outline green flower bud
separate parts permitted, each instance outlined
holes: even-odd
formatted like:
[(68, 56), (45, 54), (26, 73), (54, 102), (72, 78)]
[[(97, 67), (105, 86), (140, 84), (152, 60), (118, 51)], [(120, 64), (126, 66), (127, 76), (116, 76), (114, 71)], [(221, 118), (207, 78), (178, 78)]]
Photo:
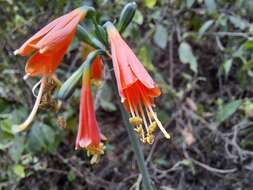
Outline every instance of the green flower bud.
[(131, 2), (131, 3), (126, 4), (122, 11), (120, 15), (119, 21), (117, 25), (117, 27), (120, 33), (124, 32), (124, 31), (129, 24), (132, 20), (134, 16), (137, 6), (135, 2)]

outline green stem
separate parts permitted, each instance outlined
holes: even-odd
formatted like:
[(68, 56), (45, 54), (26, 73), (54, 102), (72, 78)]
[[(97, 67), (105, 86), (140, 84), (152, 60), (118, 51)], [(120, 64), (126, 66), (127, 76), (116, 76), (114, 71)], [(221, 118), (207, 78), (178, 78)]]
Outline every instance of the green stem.
[[(140, 144), (136, 136), (132, 126), (129, 123), (128, 118), (129, 118), (128, 114), (125, 110), (122, 104), (119, 100), (119, 98), (117, 98), (118, 102), (123, 121), (123, 123), (125, 126), (127, 130), (130, 141), (134, 152), (136, 157), (137, 163), (139, 170), (142, 175), (143, 183), (144, 190), (153, 190), (153, 188), (151, 184), (151, 179), (145, 163), (143, 152), (140, 146)], [(109, 70), (111, 70), (111, 74), (113, 81), (113, 88), (114, 92), (117, 92), (117, 88), (116, 79), (112, 69)], [(111, 61), (107, 61), (107, 62), (110, 67), (112, 66), (112, 62)]]

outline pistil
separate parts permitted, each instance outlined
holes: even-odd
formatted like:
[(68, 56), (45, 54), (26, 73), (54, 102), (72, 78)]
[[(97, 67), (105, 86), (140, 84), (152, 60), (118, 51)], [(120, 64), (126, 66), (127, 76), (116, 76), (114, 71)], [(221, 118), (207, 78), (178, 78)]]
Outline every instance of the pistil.
[(34, 106), (29, 116), (28, 117), (22, 124), (18, 125), (14, 125), (12, 129), (14, 133), (16, 133), (22, 131), (28, 127), (33, 120), (37, 112), (38, 108), (40, 104), (41, 99), (43, 94), (43, 89), (44, 91), (46, 81), (46, 77), (44, 77), (41, 79), (41, 83), (38, 95), (35, 102)]

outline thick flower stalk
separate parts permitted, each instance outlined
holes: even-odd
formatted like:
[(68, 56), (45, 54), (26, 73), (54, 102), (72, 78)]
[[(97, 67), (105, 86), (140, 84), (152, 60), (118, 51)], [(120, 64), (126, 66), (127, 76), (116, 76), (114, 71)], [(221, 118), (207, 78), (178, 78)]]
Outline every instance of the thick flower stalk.
[(130, 114), (129, 122), (133, 125), (142, 142), (152, 144), (155, 138), (154, 133), (157, 128), (161, 130), (166, 138), (169, 139), (170, 135), (166, 131), (162, 125), (152, 107), (154, 106), (154, 98), (160, 96), (160, 90), (138, 59), (130, 48), (122, 38), (117, 30), (112, 23), (108, 22), (107, 21), (106, 26), (109, 40), (111, 47), (111, 53), (113, 64), (114, 71), (117, 83), (118, 89), (119, 94), (121, 98), (121, 101), (124, 105), (126, 109)]
[(92, 65), (92, 66), (88, 63), (83, 63), (86, 64), (83, 72), (82, 85), (80, 104), (79, 123), (79, 127), (77, 136), (76, 141), (76, 149), (83, 148), (87, 150), (88, 155), (92, 155), (91, 163), (96, 163), (99, 161), (100, 157), (104, 152), (105, 147), (103, 143), (101, 141), (102, 138), (104, 138), (99, 129), (98, 126), (95, 114), (92, 95), (91, 84), (91, 79), (93, 79), (98, 80), (101, 76), (101, 72), (100, 68), (99, 59), (95, 59)]
[(62, 60), (75, 34), (78, 23), (85, 18), (87, 12), (92, 9), (89, 7), (83, 6), (72, 11), (54, 20), (40, 30), (30, 38), (18, 49), (14, 51), (14, 54), (18, 54), (22, 56), (31, 56), (27, 62), (25, 67), (26, 75), (25, 79), (30, 76), (38, 76), (42, 77), (41, 82), (40, 80), (41, 86), (33, 109), (26, 121), (20, 125), (14, 126), (13, 131), (18, 132), (26, 128), (32, 121), (38, 109), (43, 93), (47, 77), (51, 78), (55, 71), (58, 66)]

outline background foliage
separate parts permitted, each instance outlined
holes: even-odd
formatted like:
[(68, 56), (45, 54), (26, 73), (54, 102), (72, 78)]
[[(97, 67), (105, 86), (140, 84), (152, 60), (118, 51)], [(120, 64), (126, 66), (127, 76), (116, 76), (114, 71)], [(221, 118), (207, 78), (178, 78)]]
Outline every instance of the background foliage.
[[(253, 1), (247, 0), (141, 0), (137, 1), (138, 9), (132, 23), (123, 35), (161, 87), (163, 92), (157, 103), (157, 111), (167, 130), (171, 132), (173, 137), (171, 141), (166, 141), (159, 132), (157, 136), (154, 146), (143, 146), (147, 162), (154, 186), (159, 189), (251, 189), (253, 181), (253, 130), (252, 125), (253, 109), (252, 74), (253, 60), (252, 54), (253, 42), (253, 15)], [(29, 131), (14, 135), (10, 132), (12, 124), (20, 123), (27, 115), (33, 104), (34, 99), (31, 90), (37, 79), (23, 81), (25, 59), (13, 56), (13, 51), (37, 30), (54, 18), (84, 3), (91, 4), (101, 12), (101, 21), (108, 18), (117, 19), (122, 8), (127, 1), (119, 0), (70, 1), (64, 0), (47, 1), (43, 0), (28, 1), (24, 0), (0, 0), (0, 72), (0, 185), (0, 189), (138, 189), (140, 185), (140, 178), (127, 135), (114, 102), (114, 95), (109, 85), (105, 81), (95, 100), (98, 120), (104, 134), (109, 138), (106, 153), (98, 165), (90, 166), (87, 156), (81, 151), (74, 151), (74, 144), (77, 125), (79, 97), (78, 90), (58, 113), (53, 108), (41, 109)], [(64, 81), (78, 66), (81, 62), (79, 54), (83, 55), (84, 46), (75, 39), (56, 74)]]

